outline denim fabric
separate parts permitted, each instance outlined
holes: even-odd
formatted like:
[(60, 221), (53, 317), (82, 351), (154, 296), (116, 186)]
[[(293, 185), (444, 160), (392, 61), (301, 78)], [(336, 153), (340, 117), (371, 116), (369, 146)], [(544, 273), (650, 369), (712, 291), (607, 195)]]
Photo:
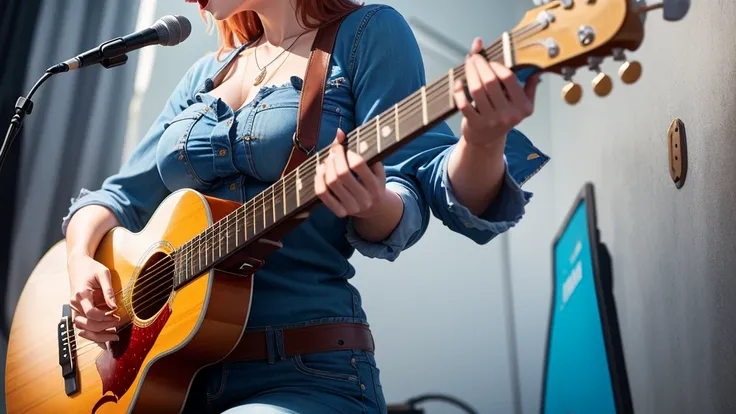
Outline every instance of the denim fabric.
[(197, 377), (190, 390), (184, 413), (216, 413), (225, 412), (232, 414), (278, 413), (319, 414), (386, 413), (387, 409), (374, 354), (366, 351), (352, 350), (336, 351), (287, 357), (283, 356), (283, 342), (280, 330), (268, 328), (268, 333), (271, 361), (239, 362), (226, 362), (207, 367)]
[[(506, 176), (498, 199), (477, 217), (455, 199), (447, 174), (447, 159), (458, 140), (443, 122), (384, 160), (388, 187), (400, 195), (405, 207), (398, 227), (386, 240), (371, 244), (357, 235), (350, 219), (340, 219), (323, 206), (316, 208), (306, 221), (282, 240), (284, 247), (272, 254), (256, 276), (249, 328), (278, 327), (336, 321), (367, 323), (358, 291), (349, 282), (356, 272), (348, 260), (355, 250), (368, 257), (395, 260), (400, 252), (416, 243), (427, 227), (431, 212), (451, 230), (482, 244), (519, 222), (531, 194), (519, 188), (550, 159), (516, 129), (509, 134), (506, 147)], [(173, 191), (189, 187), (209, 196), (241, 202), (249, 200), (278, 179), (290, 153), (303, 79), (293, 76), (287, 84), (263, 86), (253, 101), (237, 109), (212, 96), (213, 80), (247, 44), (217, 59), (213, 53), (198, 60), (181, 80), (158, 117), (129, 160), (96, 191), (82, 190), (61, 225), (64, 232), (71, 216), (84, 205), (107, 206), (126, 229), (139, 232), (164, 198)], [(389, 6), (370, 5), (353, 12), (342, 23), (335, 45), (327, 80), (318, 148), (324, 148), (335, 139), (337, 128), (350, 132), (426, 84), (422, 59), (416, 40), (404, 18)], [(314, 380), (294, 361), (282, 361), (271, 364), (245, 364), (256, 370), (246, 375), (278, 387), (280, 376)], [(362, 355), (368, 362), (360, 373), (349, 362), (334, 369), (356, 376), (378, 375), (369, 356)], [(336, 381), (356, 401), (366, 401), (366, 391), (352, 380)], [(255, 396), (254, 400), (268, 402), (273, 393), (260, 394), (248, 385), (240, 396)], [(328, 389), (315, 383), (315, 390)]]

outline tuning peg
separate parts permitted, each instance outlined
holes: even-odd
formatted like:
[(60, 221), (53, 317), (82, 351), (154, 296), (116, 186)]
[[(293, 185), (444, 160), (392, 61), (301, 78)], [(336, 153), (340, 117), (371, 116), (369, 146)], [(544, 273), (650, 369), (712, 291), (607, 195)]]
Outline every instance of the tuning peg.
[(612, 90), (613, 84), (611, 78), (607, 75), (605, 73), (599, 72), (597, 76), (592, 80), (593, 89), (596, 94), (601, 97), (605, 97), (609, 95)]
[(596, 95), (603, 97), (607, 96), (612, 90), (613, 84), (611, 78), (600, 70), (600, 63), (602, 62), (602, 58), (598, 57), (589, 57), (588, 61), (590, 70), (596, 72), (597, 74), (591, 83), (592, 83), (593, 89)]
[(642, 72), (642, 67), (640, 63), (636, 61), (628, 61), (624, 53), (623, 49), (617, 48), (613, 50), (613, 57), (615, 61), (622, 61), (624, 62), (619, 69), (619, 76), (624, 83), (629, 84), (635, 83), (640, 77)]
[(636, 82), (640, 77), (642, 72), (642, 67), (640, 63), (636, 61), (627, 62), (623, 63), (619, 69), (619, 76), (624, 83), (628, 84), (632, 84)]
[(573, 77), (575, 73), (575, 69), (566, 67), (562, 69), (562, 74), (564, 78), (568, 83), (563, 87), (562, 92), (562, 97), (568, 105), (573, 105), (577, 104), (580, 100), (582, 96), (582, 89), (579, 84), (572, 81), (572, 77)]

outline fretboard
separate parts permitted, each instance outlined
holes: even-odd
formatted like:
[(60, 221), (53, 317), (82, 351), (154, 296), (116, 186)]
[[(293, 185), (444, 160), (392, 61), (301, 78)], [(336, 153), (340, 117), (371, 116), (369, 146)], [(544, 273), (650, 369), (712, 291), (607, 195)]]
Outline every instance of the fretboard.
[[(329, 147), (314, 153), (298, 167), (231, 213), (180, 247), (175, 253), (175, 285), (180, 286), (214, 266), (258, 238), (267, 230), (313, 206), (318, 200), (314, 190), (314, 180), (317, 165), (329, 155)], [(360, 155), (370, 164), (380, 161), (410, 141), (458, 111), (454, 99), (455, 81), (465, 81), (464, 67), (460, 66), (448, 71), (446, 75), (422, 88), (348, 134), (346, 142), (347, 148)], [(511, 40), (507, 34), (482, 52), (487, 59), (503, 63), (510, 67), (513, 63)]]

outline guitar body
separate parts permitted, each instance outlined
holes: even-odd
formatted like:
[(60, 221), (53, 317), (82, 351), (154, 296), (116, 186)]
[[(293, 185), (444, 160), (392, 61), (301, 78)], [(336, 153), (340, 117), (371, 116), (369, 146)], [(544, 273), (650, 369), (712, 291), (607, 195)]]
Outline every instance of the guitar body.
[(252, 294), (253, 276), (244, 276), (210, 270), (177, 289), (172, 286), (152, 286), (153, 279), (140, 277), (145, 269), (153, 270), (167, 263), (161, 259), (241, 204), (205, 197), (192, 190), (183, 190), (170, 195), (159, 207), (144, 230), (134, 234), (122, 228), (112, 229), (102, 240), (95, 257), (110, 270), (119, 314), (125, 322), (134, 322), (119, 332), (120, 342), (111, 343), (112, 350), (107, 350), (77, 335), (69, 340), (76, 373), (76, 392), (67, 395), (60, 365), (59, 339), (67, 336), (59, 333), (63, 307), (70, 302), (70, 289), (66, 267), (66, 247), (62, 241), (46, 254), (33, 271), (20, 298), (13, 321), (8, 347), (5, 387), (8, 413), (68, 413), (179, 412), (182, 408), (194, 375), (202, 368), (224, 359), (239, 341), (247, 321)]

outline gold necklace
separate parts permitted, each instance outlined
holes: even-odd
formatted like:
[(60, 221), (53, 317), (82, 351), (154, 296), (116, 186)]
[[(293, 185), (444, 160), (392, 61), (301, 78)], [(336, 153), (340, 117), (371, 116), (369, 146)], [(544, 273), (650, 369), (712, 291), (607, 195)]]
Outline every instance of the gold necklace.
[(266, 77), (267, 73), (267, 67), (275, 61), (284, 53), (290, 50), (303, 34), (307, 33), (303, 32), (293, 41), (289, 47), (285, 49), (270, 62), (261, 68), (258, 62), (257, 55), (257, 47), (255, 48), (254, 53), (255, 62), (260, 72), (256, 77), (254, 81), (253, 85), (256, 86), (260, 85)]

